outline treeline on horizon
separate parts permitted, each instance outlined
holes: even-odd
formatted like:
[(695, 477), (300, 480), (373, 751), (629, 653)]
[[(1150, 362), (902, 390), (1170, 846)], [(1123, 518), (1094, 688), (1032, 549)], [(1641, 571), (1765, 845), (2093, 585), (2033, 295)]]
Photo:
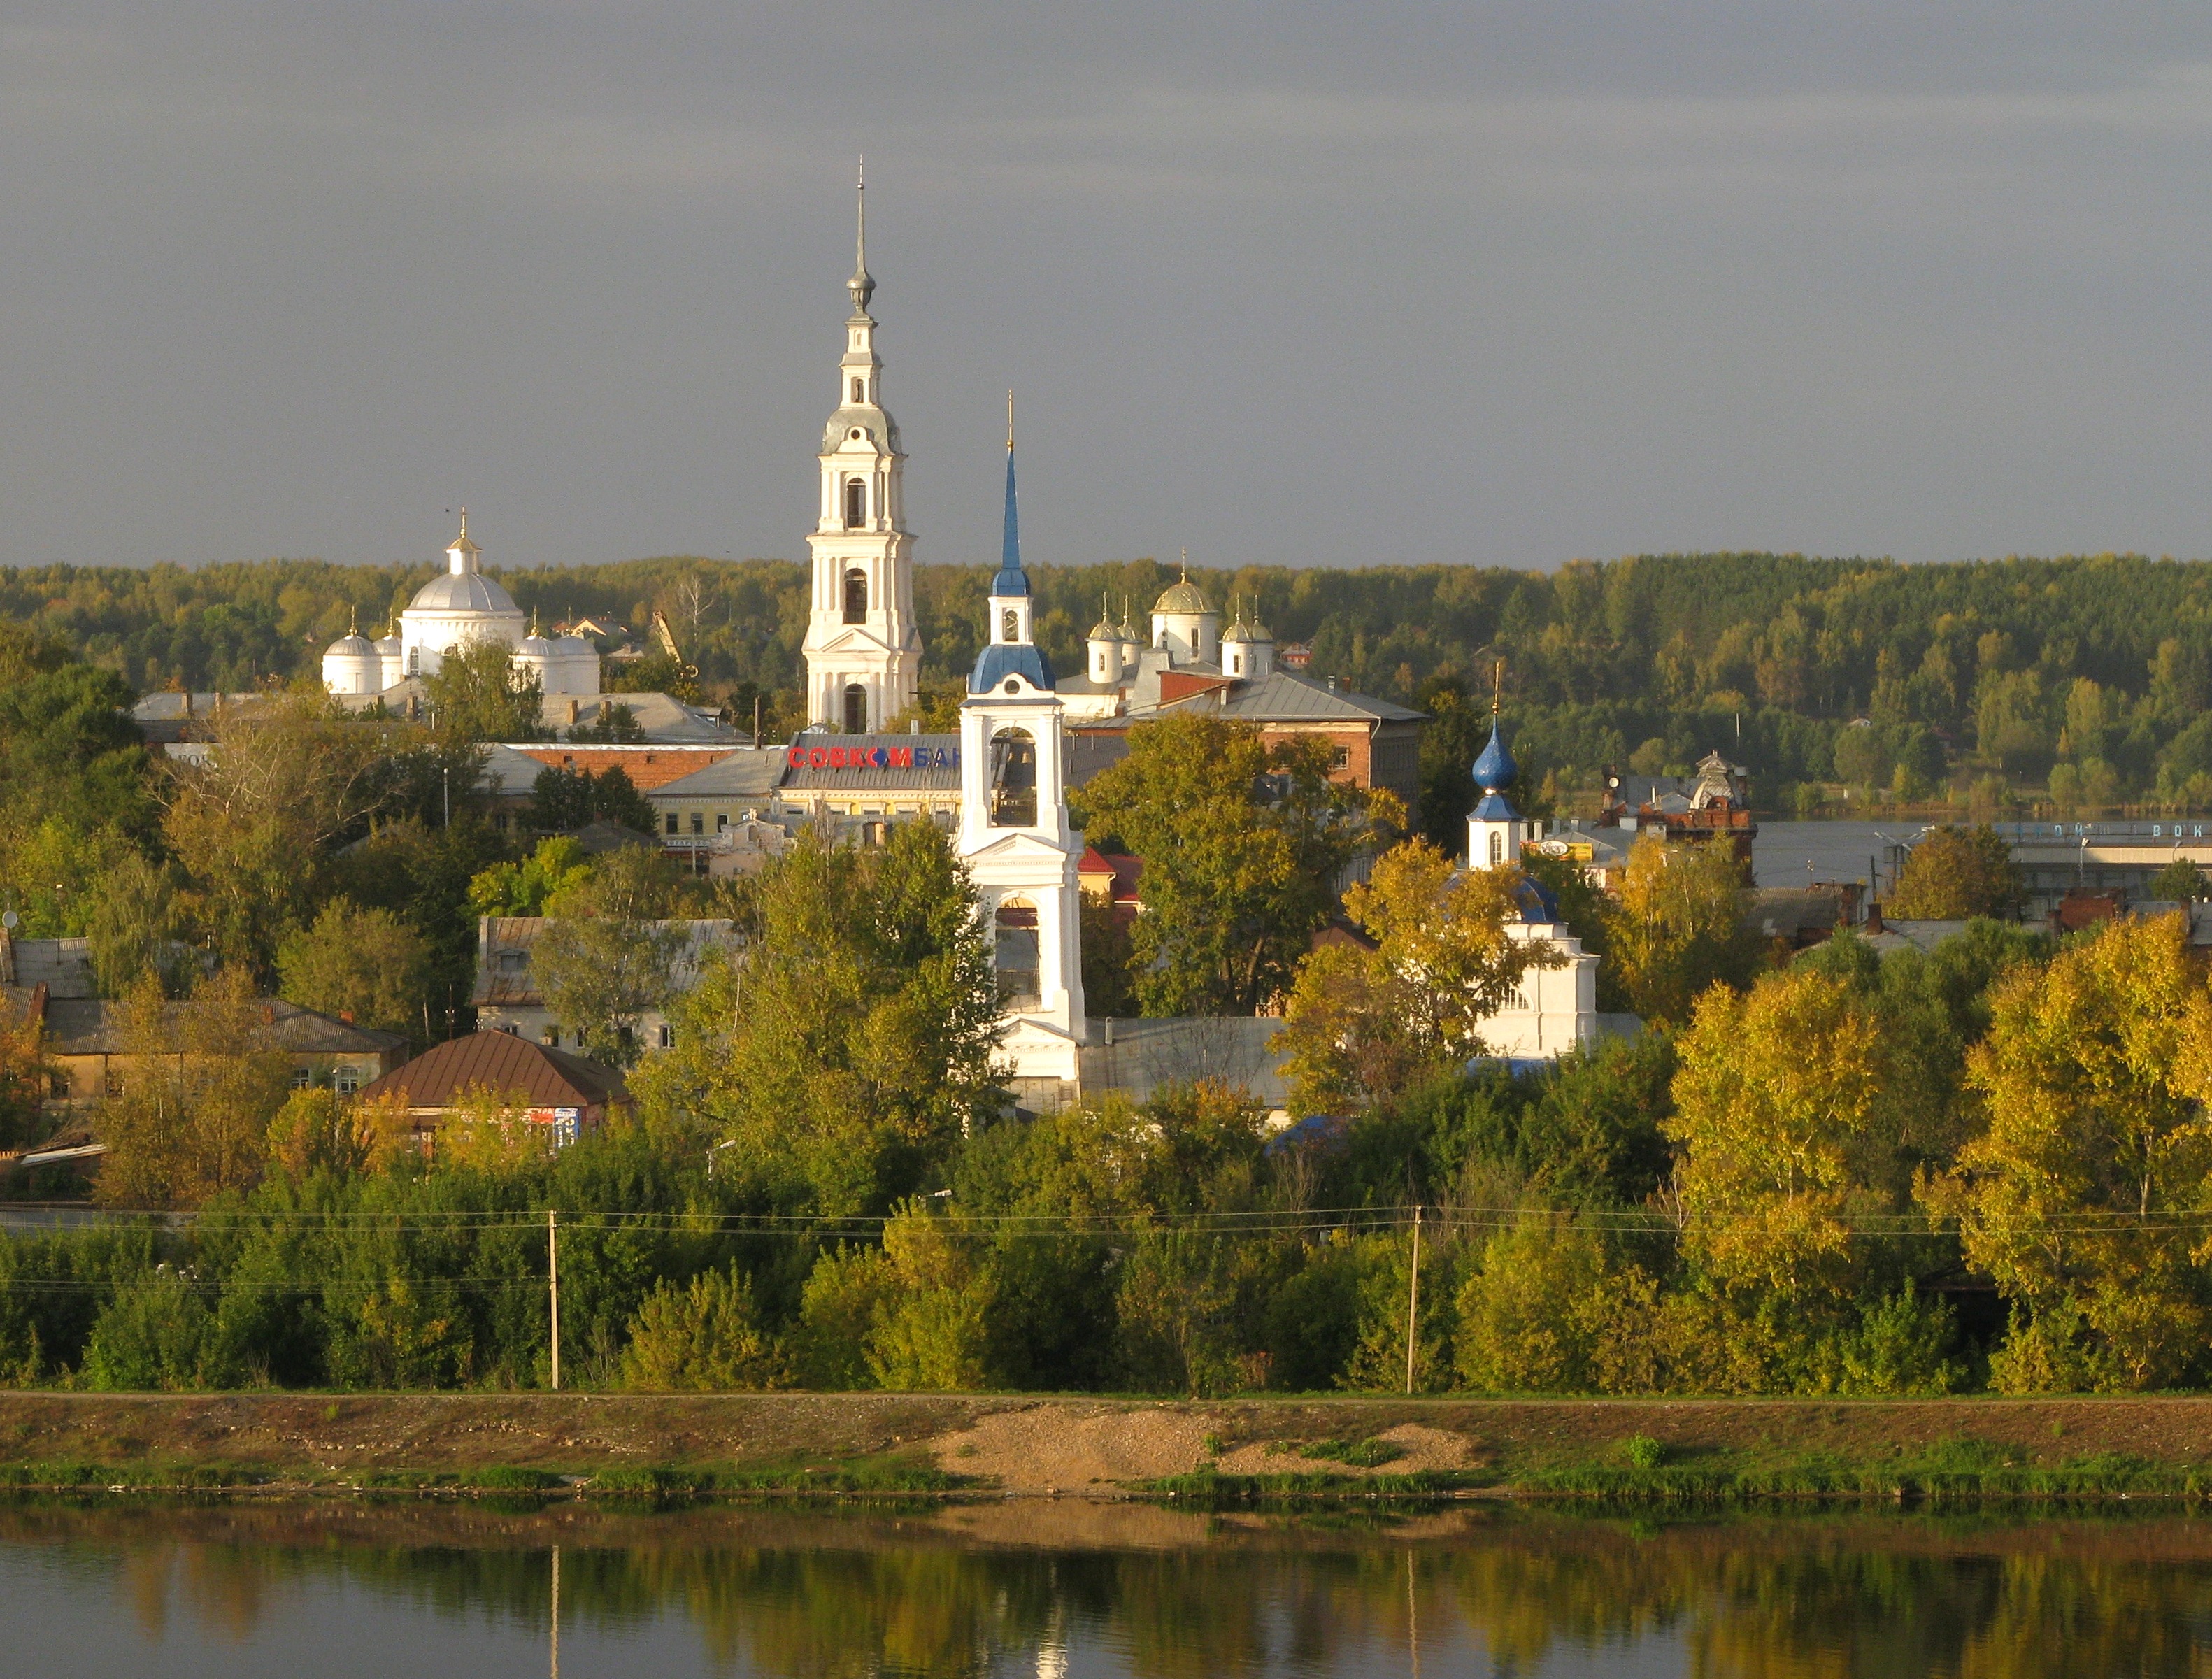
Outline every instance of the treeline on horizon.
[[(1925, 564), (1741, 552), (1573, 562), (1550, 574), (1448, 564), (1335, 569), (1193, 569), (1218, 607), (1249, 600), (1280, 641), (1310, 645), (1312, 672), (1435, 715), (1426, 782), (1456, 796), (1499, 660), (1532, 800), (1589, 793), (1607, 764), (1650, 774), (1680, 772), (1714, 748), (1750, 768), (1760, 806), (1810, 814), (1851, 800), (2081, 809), (2212, 806), (2212, 566), (2125, 555)], [(374, 633), (440, 568), (274, 560), (208, 567), (0, 569), (0, 612), (138, 687), (240, 690), (315, 672), (322, 648), (356, 621)], [(791, 561), (668, 558), (493, 573), (544, 620), (609, 613), (640, 630), (655, 608), (667, 615), (703, 697), (750, 719), (757, 697), (771, 733), (793, 728), (807, 599), (805, 567)], [(1150, 558), (1086, 566), (1033, 565), (1038, 639), (1063, 672), (1081, 668), (1084, 635), (1102, 612), (1146, 630), (1149, 605), (1177, 569)], [(947, 690), (973, 662), (988, 566), (921, 565), (915, 574), (927, 684)]]

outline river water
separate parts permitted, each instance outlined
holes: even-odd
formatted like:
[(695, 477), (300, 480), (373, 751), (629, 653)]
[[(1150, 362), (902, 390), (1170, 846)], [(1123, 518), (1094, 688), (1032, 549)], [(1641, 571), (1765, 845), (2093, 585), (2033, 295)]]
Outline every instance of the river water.
[(720, 1508), (674, 1512), (404, 1501), (182, 1506), (115, 1501), (0, 1504), (0, 1612), (6, 1671), (46, 1676), (1040, 1676), (1042, 1679), (1212, 1679), (1230, 1676), (1679, 1676), (1719, 1679), (1784, 1674), (1835, 1679), (2199, 1678), (2212, 1669), (2212, 1521), (2172, 1514), (2114, 1519), (1897, 1512), (1632, 1519), (1449, 1506), (1443, 1513), (1291, 1520), (1069, 1500), (991, 1503), (898, 1513)]

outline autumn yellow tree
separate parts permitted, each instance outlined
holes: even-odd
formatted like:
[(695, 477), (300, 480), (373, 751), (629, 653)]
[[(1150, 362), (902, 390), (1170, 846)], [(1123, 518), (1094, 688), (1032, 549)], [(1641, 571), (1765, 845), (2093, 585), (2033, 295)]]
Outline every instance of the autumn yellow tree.
[(1462, 870), (1441, 850), (1418, 838), (1399, 845), (1378, 859), (1368, 880), (1346, 894), (1345, 913), (1376, 941), (1376, 948), (1328, 946), (1306, 958), (1292, 986), (1284, 1027), (1272, 1042), (1283, 1051), (1301, 1112), (1348, 1111), (1402, 1092), (1422, 1077), (1457, 1068), (1485, 1050), (1481, 1025), (1510, 1001), (1529, 969), (1559, 965), (1565, 958), (1546, 941), (1514, 938), (1509, 929), (1523, 917), (1523, 895), (1534, 890), (1516, 869)]
[(2212, 999), (2180, 916), (2110, 923), (2094, 940), (2064, 949), (2048, 966), (2017, 968), (1996, 989), (1990, 1031), (1969, 1057), (1968, 1080), (1986, 1113), (1986, 1128), (1960, 1151), (1955, 1171), (1929, 1188), (1930, 1206), (1956, 1216), (1967, 1262), (1992, 1277), (2014, 1309), (2008, 1339), (1992, 1360), (1992, 1381), (2011, 1390), (2159, 1388), (2203, 1376), (2212, 1318), (2212, 1254), (2193, 1216), (2206, 1211), (2212, 1176), (2212, 1126), (2203, 1105), (2212, 1092)]
[(1741, 927), (1741, 877), (1733, 855), (1723, 843), (1667, 844), (1656, 833), (1646, 833), (1632, 848), (1620, 893), (1604, 913), (1606, 940), (1613, 976), (1633, 1011), (1647, 1020), (1676, 1024), (1685, 1021), (1698, 996), (1715, 983), (1741, 984), (1747, 982), (1756, 955)]
[(1840, 982), (1808, 970), (1769, 975), (1747, 995), (1718, 988), (1705, 993), (1680, 1042), (1674, 1113), (1663, 1127), (1677, 1148), (1675, 1175), (1686, 1250), (1704, 1272), (1726, 1289), (1759, 1289), (1793, 1299), (1836, 1291), (1850, 1271), (1850, 1221), (1854, 1212), (1881, 1210), (1869, 1190), (1867, 1156), (1878, 1132), (1884, 1057), (1875, 1022)]
[(270, 1122), (287, 1098), (290, 1064), (276, 1043), (266, 1010), (243, 970), (229, 967), (204, 979), (185, 1002), (166, 1002), (156, 976), (144, 974), (120, 1005), (119, 1088), (104, 1100), (96, 1122), (107, 1149), (96, 1193), (108, 1204), (160, 1208), (197, 1206), (216, 1194), (251, 1186), (267, 1162)]
[(2025, 897), (2021, 878), (2004, 840), (1986, 824), (1937, 827), (1911, 849), (1893, 890), (1889, 913), (1899, 919), (1959, 920), (2002, 914), (2016, 908)]

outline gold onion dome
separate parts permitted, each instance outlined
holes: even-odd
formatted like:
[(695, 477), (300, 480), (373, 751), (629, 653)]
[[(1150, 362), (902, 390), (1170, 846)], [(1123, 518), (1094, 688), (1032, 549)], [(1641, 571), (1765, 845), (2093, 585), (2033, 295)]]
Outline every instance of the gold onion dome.
[(1157, 613), (1183, 614), (1206, 614), (1212, 610), (1202, 591), (1186, 576), (1167, 588), (1158, 599), (1152, 610)]

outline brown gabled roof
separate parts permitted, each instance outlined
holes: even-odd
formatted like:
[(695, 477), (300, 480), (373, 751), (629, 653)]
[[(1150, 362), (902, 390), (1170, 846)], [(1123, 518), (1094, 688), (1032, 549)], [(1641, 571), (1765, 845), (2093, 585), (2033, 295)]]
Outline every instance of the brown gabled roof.
[(628, 1094), (620, 1073), (576, 1055), (534, 1043), (506, 1031), (483, 1031), (443, 1043), (363, 1088), (364, 1098), (399, 1094), (411, 1109), (448, 1109), (471, 1089), (520, 1097), (534, 1106), (592, 1106), (628, 1102)]

